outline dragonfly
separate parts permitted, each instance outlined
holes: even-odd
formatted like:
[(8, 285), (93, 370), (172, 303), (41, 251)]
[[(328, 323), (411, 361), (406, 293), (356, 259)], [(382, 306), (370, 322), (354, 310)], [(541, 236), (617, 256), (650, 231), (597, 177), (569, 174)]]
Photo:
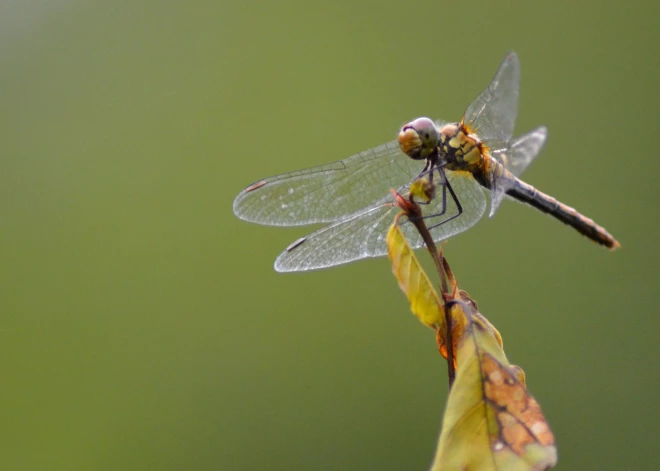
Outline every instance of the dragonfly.
[[(395, 140), (332, 163), (258, 180), (239, 193), (233, 204), (234, 213), (241, 219), (259, 224), (277, 226), (326, 225), (289, 245), (275, 261), (275, 269), (280, 272), (304, 271), (330, 267), (366, 258), (387, 255), (385, 236), (399, 209), (393, 201), (390, 190), (410, 196), (411, 184), (420, 178), (426, 179), (435, 190), (424, 206), (423, 217), (434, 241), (441, 241), (467, 230), (482, 218), (487, 206), (485, 192), (490, 196), (490, 217), (495, 214), (505, 196), (527, 204), (561, 221), (597, 243), (612, 250), (620, 246), (615, 238), (589, 218), (519, 179), (523, 172), (540, 152), (546, 140), (547, 128), (541, 126), (519, 137), (512, 137), (518, 110), (520, 67), (518, 56), (511, 51), (504, 59), (488, 87), (469, 105), (460, 122), (448, 122), (422, 117), (405, 124)], [(413, 248), (423, 247), (424, 243), (413, 224), (404, 224), (402, 230)]]

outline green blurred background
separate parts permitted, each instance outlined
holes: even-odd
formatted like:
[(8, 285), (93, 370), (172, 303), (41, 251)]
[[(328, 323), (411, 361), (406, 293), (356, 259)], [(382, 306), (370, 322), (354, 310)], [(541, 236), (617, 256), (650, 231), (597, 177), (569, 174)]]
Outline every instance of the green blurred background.
[(508, 49), (519, 52), (523, 74), (517, 134), (544, 123), (551, 133), (543, 154), (525, 174), (525, 180), (595, 219), (618, 237), (623, 249), (610, 254), (555, 221), (521, 205), (505, 203), (494, 219), (486, 219), (448, 244), (445, 251), (461, 283), (504, 336), (507, 355), (527, 372), (529, 387), (543, 407), (558, 442), (560, 470), (656, 469), (660, 464), (660, 369), (658, 365), (659, 169), (657, 149), (660, 70), (659, 2), (523, 2), (213, 2), (110, 2), (5, 0), (0, 7), (0, 332), (1, 389), (0, 470), (73, 470), (426, 469), (432, 458), (446, 398), (446, 369), (435, 349), (433, 333), (414, 319), (385, 259), (364, 261), (324, 271), (289, 275), (276, 274), (271, 267), (280, 250), (308, 230), (259, 227), (233, 217), (232, 200), (243, 187), (261, 177), (332, 161), (394, 138), (400, 124), (421, 114), (454, 121), (488, 83)]

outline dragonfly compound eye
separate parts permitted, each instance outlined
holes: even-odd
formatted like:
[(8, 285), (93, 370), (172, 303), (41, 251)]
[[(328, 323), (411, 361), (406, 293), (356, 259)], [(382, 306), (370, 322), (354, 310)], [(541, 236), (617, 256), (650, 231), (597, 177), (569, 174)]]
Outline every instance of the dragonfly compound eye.
[(438, 132), (432, 120), (428, 118), (419, 118), (403, 126), (398, 136), (398, 141), (402, 151), (411, 158), (417, 160), (426, 159), (435, 151), (438, 144)]

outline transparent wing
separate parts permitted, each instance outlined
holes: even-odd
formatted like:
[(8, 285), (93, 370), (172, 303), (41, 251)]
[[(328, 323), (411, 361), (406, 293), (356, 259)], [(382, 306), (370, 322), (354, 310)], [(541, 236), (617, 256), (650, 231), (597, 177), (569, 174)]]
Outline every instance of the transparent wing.
[[(289, 246), (275, 261), (275, 269), (280, 272), (303, 271), (329, 267), (369, 257), (383, 256), (387, 254), (387, 248), (385, 243), (386, 233), (400, 209), (392, 205), (392, 197), (387, 195), (370, 206), (326, 227), (320, 229), (308, 236), (300, 239)], [(457, 214), (457, 208), (447, 192), (447, 210), (443, 215), (431, 216), (442, 212), (442, 194), (438, 194), (429, 205), (422, 206), (425, 221), (428, 227), (437, 226), (430, 230), (434, 240), (438, 241), (446, 239), (469, 228), (481, 218), (487, 205), (482, 189), (469, 173), (446, 171), (447, 176), (463, 208), (463, 213), (457, 218), (447, 221), (452, 216)], [(404, 233), (413, 248), (423, 247), (423, 242), (412, 223), (407, 222), (402, 225)]]
[(520, 74), (520, 66), (518, 58), (514, 52), (510, 52), (502, 62), (495, 76), (487, 88), (468, 106), (462, 122), (467, 125), (485, 142), (491, 141), (505, 143), (511, 139), (513, 132), (518, 109)]
[(398, 188), (414, 179), (423, 169), (425, 162), (412, 160), (401, 151), (396, 140), (333, 163), (268, 178), (254, 183), (241, 192), (234, 201), (233, 208), (235, 214), (242, 219), (266, 225), (285, 226), (293, 226), (336, 221), (388, 195), (390, 188)]
[(508, 155), (500, 162), (515, 176), (519, 178), (528, 166), (540, 152), (547, 138), (547, 127), (541, 126), (530, 132), (512, 140), (510, 143)]
[[(508, 149), (501, 149), (491, 152), (492, 157), (505, 167), (515, 177), (520, 177), (524, 171), (528, 166), (540, 152), (544, 144), (547, 137), (547, 127), (541, 126), (530, 132), (512, 140)], [(510, 178), (499, 178), (492, 187), (491, 194), (491, 203), (490, 216), (493, 216), (504, 198), (507, 190), (514, 184), (514, 180)]]

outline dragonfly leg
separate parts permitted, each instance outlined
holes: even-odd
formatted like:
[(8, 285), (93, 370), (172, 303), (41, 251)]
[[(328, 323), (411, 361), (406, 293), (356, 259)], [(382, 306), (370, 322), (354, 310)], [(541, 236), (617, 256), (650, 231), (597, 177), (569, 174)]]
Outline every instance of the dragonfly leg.
[(434, 229), (434, 228), (446, 223), (458, 217), (462, 214), (463, 210), (459, 200), (451, 185), (443, 173), (444, 178), (443, 187), (443, 208), (441, 213), (432, 215), (423, 216), (422, 219), (439, 216), (445, 213), (446, 209), (446, 204), (445, 191), (448, 189), (451, 196), (458, 210), (456, 214), (445, 220), (435, 225), (428, 228), (430, 230)]
[[(441, 183), (442, 187), (442, 209), (440, 212), (433, 215), (432, 216), (440, 216), (445, 214), (447, 206), (446, 202), (447, 182), (445, 178), (445, 181)], [(430, 200), (428, 201), (416, 201), (414, 202), (420, 205), (427, 205), (434, 201)], [(427, 217), (432, 217), (430, 216), (423, 216), (422, 219)]]
[[(417, 180), (422, 179), (427, 173), (429, 176), (429, 182), (433, 183), (433, 171), (437, 168), (439, 176), (441, 177), (443, 189), (443, 211), (437, 215), (444, 214), (446, 207), (446, 189), (444, 184), (447, 180), (445, 175), (443, 171), (444, 165), (440, 165), (437, 161), (433, 161), (428, 159), (423, 170), (420, 173), (416, 179)], [(417, 204), (424, 205), (430, 204), (431, 200), (429, 201), (416, 201)]]

